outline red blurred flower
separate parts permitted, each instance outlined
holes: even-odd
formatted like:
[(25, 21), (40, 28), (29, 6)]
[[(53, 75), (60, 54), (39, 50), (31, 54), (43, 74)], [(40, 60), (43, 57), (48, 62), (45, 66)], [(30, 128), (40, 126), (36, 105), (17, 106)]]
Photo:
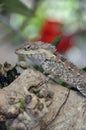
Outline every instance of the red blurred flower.
[(71, 36), (68, 36), (64, 35), (63, 37), (62, 35), (62, 40), (60, 42), (57, 47), (57, 51), (59, 52), (63, 52), (63, 53), (67, 51), (73, 47), (73, 41)]
[(40, 40), (46, 43), (47, 42), (48, 43), (52, 43), (52, 41), (53, 41), (55, 37), (60, 36), (62, 36), (62, 40), (60, 42), (57, 47), (57, 51), (59, 52), (63, 52), (63, 53), (70, 49), (73, 45), (72, 41), (72, 37), (70, 36), (63, 35), (62, 30), (61, 32), (61, 28), (63, 24), (59, 22), (54, 21), (46, 20), (41, 30), (41, 39)]

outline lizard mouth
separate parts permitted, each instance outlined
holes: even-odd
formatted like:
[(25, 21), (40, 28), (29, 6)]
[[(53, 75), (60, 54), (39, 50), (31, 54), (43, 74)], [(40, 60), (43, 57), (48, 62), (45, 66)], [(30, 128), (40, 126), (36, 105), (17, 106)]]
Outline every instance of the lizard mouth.
[(46, 57), (47, 55), (47, 58), (53, 57), (54, 59), (55, 55), (54, 55), (49, 51), (44, 50), (46, 49), (42, 49), (30, 50), (26, 50), (22, 48), (18, 48), (20, 49), (17, 49), (15, 53), (18, 55), (29, 55), (27, 56), (32, 55), (38, 55), (38, 56), (43, 53)]
[(17, 49), (16, 49), (15, 53), (19, 55), (23, 55), (21, 54), (25, 55), (29, 53), (28, 51), (21, 48)]

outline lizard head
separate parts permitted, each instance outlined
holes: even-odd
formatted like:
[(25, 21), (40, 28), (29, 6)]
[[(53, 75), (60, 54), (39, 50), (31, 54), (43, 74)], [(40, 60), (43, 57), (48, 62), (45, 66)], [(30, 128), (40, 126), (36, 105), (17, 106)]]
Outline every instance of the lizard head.
[(16, 50), (16, 54), (21, 55), (23, 55), (27, 57), (27, 59), (28, 59), (36, 65), (40, 65), (47, 59), (52, 59), (50, 58), (55, 57), (54, 52), (56, 51), (55, 47), (50, 44), (45, 44), (47, 43), (44, 44), (43, 42), (39, 41), (37, 42), (32, 43), (30, 42), (22, 47)]

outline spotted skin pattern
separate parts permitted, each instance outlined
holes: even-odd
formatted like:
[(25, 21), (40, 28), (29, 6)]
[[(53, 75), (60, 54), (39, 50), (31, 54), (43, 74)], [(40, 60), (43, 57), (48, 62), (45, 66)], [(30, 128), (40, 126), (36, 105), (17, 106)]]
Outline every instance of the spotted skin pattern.
[(53, 79), (57, 78), (62, 80), (69, 84), (70, 85), (74, 86), (76, 88), (86, 97), (86, 74), (85, 72), (81, 70), (76, 66), (72, 63), (67, 60), (64, 56), (56, 52), (55, 53), (55, 49), (52, 45), (48, 44), (43, 44), (45, 43), (38, 41), (40, 42), (32, 43), (34, 44), (30, 43), (29, 43), (22, 48), (17, 49), (16, 52), (19, 56), (19, 54), (22, 55), (20, 54), (27, 56), (27, 58), (33, 62), (37, 65), (41, 66), (43, 68), (44, 72), (48, 74)]
[(78, 90), (85, 96), (86, 96), (86, 82), (85, 77), (86, 79), (86, 74), (82, 71), (80, 70), (75, 66), (74, 65), (72, 69), (71, 64), (71, 63), (67, 61), (63, 62), (59, 56), (57, 60), (57, 56), (56, 59), (48, 60), (42, 64), (42, 68), (47, 72), (45, 73), (49, 73), (53, 78), (54, 80), (55, 78), (55, 77), (64, 81), (69, 84), (74, 86), (76, 89), (76, 86)]

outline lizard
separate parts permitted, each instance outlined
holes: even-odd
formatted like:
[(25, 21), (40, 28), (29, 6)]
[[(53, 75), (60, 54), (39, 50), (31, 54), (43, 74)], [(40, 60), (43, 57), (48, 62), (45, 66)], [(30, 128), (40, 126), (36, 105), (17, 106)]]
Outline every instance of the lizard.
[(80, 92), (86, 99), (86, 73), (82, 70), (80, 69), (75, 65), (69, 61), (61, 54), (57, 52), (56, 51), (55, 47), (48, 43), (47, 44), (40, 41), (36, 41), (38, 42), (29, 42), (25, 45), (24, 46), (17, 49), (16, 50), (16, 54), (20, 55), (24, 55), (30, 61), (36, 65), (38, 65), (38, 66), (43, 68), (44, 72), (48, 75), (48, 77), (54, 80), (56, 78), (60, 79), (61, 80), (62, 80), (70, 85), (71, 85), (75, 86), (73, 87), (80, 91)]

